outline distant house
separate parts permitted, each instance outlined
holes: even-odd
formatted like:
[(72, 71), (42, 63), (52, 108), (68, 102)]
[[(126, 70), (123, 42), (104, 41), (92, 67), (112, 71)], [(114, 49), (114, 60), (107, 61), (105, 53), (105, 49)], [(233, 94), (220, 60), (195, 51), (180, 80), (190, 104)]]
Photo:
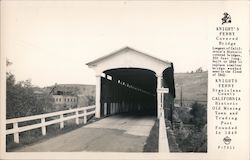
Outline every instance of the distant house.
[(78, 98), (77, 96), (67, 95), (52, 95), (54, 102), (54, 104), (61, 105), (63, 105), (65, 107), (70, 108), (68, 107), (72, 108), (76, 107), (78, 103)]
[(78, 105), (78, 96), (75, 94), (71, 92), (67, 91), (65, 91), (58, 89), (56, 85), (52, 88), (52, 89), (50, 93), (51, 97), (52, 95), (54, 105), (58, 110), (68, 108), (66, 109), (72, 108), (76, 108)]

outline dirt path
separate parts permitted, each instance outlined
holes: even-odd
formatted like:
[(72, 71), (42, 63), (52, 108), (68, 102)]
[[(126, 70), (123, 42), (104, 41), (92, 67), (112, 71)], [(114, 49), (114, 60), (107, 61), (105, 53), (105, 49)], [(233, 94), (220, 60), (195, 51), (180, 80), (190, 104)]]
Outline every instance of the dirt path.
[(114, 116), (108, 117), (98, 121), (75, 130), (41, 142), (39, 143), (23, 147), (14, 151), (19, 152), (70, 152), (72, 151), (76, 152), (83, 151), (106, 152), (142, 152), (144, 145), (152, 127), (154, 125), (155, 119), (154, 117), (148, 117), (116, 115)]

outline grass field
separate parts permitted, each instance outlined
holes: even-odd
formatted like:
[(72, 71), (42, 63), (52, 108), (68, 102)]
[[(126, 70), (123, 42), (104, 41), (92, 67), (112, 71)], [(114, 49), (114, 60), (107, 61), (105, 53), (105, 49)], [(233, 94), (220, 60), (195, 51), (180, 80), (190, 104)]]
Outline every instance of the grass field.
[(175, 82), (176, 96), (176, 100), (178, 100), (180, 99), (181, 91), (181, 87), (182, 89), (182, 96), (183, 100), (190, 100), (203, 101), (207, 101), (207, 96), (208, 78), (208, 72), (206, 71), (207, 72), (195, 73), (176, 73), (174, 74)]

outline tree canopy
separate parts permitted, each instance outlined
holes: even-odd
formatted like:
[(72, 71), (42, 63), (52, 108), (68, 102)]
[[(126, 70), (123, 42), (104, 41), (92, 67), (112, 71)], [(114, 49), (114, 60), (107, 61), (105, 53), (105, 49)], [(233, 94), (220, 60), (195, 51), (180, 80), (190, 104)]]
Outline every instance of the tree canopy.
[(192, 109), (190, 111), (191, 116), (192, 114), (191, 123), (195, 124), (196, 127), (201, 130), (207, 122), (207, 114), (206, 107), (203, 105), (196, 102), (192, 105)]
[[(6, 75), (6, 117), (9, 118), (13, 118), (38, 114), (44, 113), (46, 111), (46, 107), (50, 107), (52, 105), (51, 100), (49, 96), (42, 92), (38, 94), (36, 92), (35, 94), (35, 89), (32, 85), (30, 80), (16, 82), (15, 76), (11, 72), (7, 72)], [(12, 62), (7, 61), (7, 66), (12, 64), (10, 63)]]

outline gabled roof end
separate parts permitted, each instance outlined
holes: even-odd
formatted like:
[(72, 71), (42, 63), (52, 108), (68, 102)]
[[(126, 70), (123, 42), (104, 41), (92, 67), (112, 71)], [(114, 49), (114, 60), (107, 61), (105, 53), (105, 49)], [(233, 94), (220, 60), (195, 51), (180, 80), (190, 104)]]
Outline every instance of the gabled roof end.
[(90, 67), (96, 66), (96, 62), (97, 63), (103, 60), (113, 56), (120, 53), (125, 50), (131, 50), (136, 52), (137, 53), (141, 54), (145, 56), (147, 56), (151, 58), (155, 59), (164, 63), (167, 63), (168, 64), (172, 62), (162, 60), (160, 59), (145, 53), (134, 49), (128, 46), (126, 46), (109, 54), (101, 57), (97, 59), (87, 63), (85, 64), (88, 65)]

